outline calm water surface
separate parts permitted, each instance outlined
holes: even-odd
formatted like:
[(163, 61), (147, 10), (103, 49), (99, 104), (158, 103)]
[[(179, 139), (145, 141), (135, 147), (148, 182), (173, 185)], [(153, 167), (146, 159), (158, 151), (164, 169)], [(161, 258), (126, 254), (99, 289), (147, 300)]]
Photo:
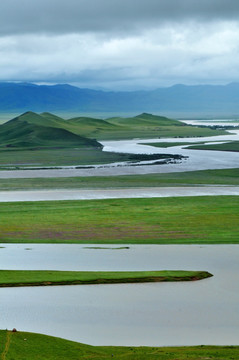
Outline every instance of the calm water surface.
[(206, 246), (190, 245), (130, 246), (130, 249), (115, 250), (111, 249), (86, 249), (84, 245), (21, 245), (2, 245), (0, 252), (1, 269), (111, 270), (147, 270), (180, 269), (206, 270), (214, 274), (212, 278), (196, 282), (138, 284), (74, 286), (67, 286), (0, 289), (0, 300), (1, 328), (16, 328), (23, 330), (44, 333), (91, 344), (104, 345), (150, 345), (154, 346), (204, 344), (238, 344), (239, 316), (239, 245)]

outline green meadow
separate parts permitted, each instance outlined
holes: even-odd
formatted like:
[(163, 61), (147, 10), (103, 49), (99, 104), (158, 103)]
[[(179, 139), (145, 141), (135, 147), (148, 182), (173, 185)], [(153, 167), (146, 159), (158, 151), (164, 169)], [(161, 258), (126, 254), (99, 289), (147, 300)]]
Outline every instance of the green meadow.
[(5, 243), (79, 243), (132, 244), (239, 244), (239, 226), (238, 222), (239, 200), (238, 196), (206, 196), (204, 197), (197, 197), (126, 199), (67, 201), (52, 201), (9, 203), (0, 203), (0, 242)]
[(204, 346), (182, 347), (143, 347), (109, 346), (92, 346), (45, 335), (18, 331), (14, 332), (6, 330), (0, 330), (0, 354), (2, 360), (56, 360), (88, 360), (92, 359), (97, 360), (115, 359), (144, 360), (201, 360), (226, 360), (239, 358), (239, 346)]
[[(141, 143), (142, 144), (152, 146), (160, 148), (165, 148), (177, 146), (190, 145), (192, 145), (192, 142), (178, 142), (174, 141), (176, 142), (159, 142)], [(198, 142), (194, 142), (195, 146), (203, 144), (205, 144), (205, 142), (200, 142), (200, 141)], [(194, 144), (192, 147), (188, 147), (190, 148), (194, 148)], [(216, 143), (219, 141), (214, 141), (216, 145)]]
[(11, 169), (15, 169), (41, 167), (49, 167), (51, 168), (65, 166), (91, 166), (97, 164), (107, 164), (117, 162), (131, 162), (133, 163), (142, 160), (157, 160), (169, 158), (171, 159), (178, 158), (181, 156), (165, 154), (131, 154), (123, 153), (105, 152), (100, 148), (95, 147), (69, 148), (60, 147), (58, 148), (41, 148), (43, 149), (34, 148), (28, 149), (24, 148), (10, 149), (0, 149), (0, 170)]
[(84, 177), (51, 178), (34, 178), (0, 179), (0, 190), (4, 191), (9, 190), (23, 190), (56, 189), (98, 189), (111, 188), (113, 189), (122, 188), (161, 187), (162, 186), (186, 186), (209, 185), (239, 185), (239, 168), (237, 169), (206, 170), (186, 172), (159, 174), (131, 175), (114, 176)]
[(212, 276), (211, 274), (205, 271), (136, 271), (126, 272), (128, 271), (115, 272), (71, 271), (58, 271), (36, 270), (0, 270), (0, 287), (38, 286), (67, 285), (107, 284), (128, 283), (162, 282), (171, 281), (190, 281), (201, 280)]
[(196, 145), (189, 146), (188, 148), (192, 149), (207, 150), (224, 151), (238, 152), (239, 150), (239, 141), (231, 141), (221, 144), (217, 144), (201, 145), (196, 144)]

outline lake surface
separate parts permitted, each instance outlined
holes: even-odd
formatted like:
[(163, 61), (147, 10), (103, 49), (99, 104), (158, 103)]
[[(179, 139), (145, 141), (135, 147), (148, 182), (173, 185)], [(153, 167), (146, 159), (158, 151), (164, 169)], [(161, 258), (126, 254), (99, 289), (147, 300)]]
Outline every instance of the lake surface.
[(44, 287), (22, 288), (0, 288), (0, 298), (1, 328), (16, 328), (21, 330), (38, 332), (96, 345), (146, 345), (153, 346), (207, 344), (238, 344), (239, 316), (239, 245), (159, 245), (133, 245), (128, 249), (117, 250), (109, 249), (86, 249), (90, 245), (12, 244), (1, 244), (0, 261), (2, 269), (104, 270), (152, 270), (175, 269), (206, 270), (214, 274), (212, 278), (195, 282), (106, 285)]

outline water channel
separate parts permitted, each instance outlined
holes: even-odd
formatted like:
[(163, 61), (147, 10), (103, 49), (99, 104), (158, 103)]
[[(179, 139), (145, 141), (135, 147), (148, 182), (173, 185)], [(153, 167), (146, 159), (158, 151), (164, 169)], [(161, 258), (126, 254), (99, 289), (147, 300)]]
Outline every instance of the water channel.
[(114, 245), (111, 249), (94, 249), (93, 245), (9, 244), (1, 244), (0, 261), (2, 269), (40, 269), (71, 270), (143, 270), (181, 269), (206, 270), (214, 274), (212, 278), (195, 282), (105, 285), (7, 288), (0, 288), (0, 299), (1, 327), (44, 333), (94, 345), (147, 345), (152, 346), (206, 344), (238, 344), (239, 304), (239, 245), (169, 245), (151, 246), (133, 245), (128, 249), (117, 250)]
[(166, 173), (213, 169), (220, 169), (237, 168), (239, 163), (239, 153), (235, 152), (200, 150), (195, 150), (187, 149), (185, 145), (179, 146), (175, 146), (168, 148), (158, 148), (147, 145), (141, 143), (160, 142), (187, 142), (191, 143), (200, 142), (205, 142), (209, 143), (215, 141), (225, 142), (230, 141), (239, 140), (239, 130), (230, 130), (228, 135), (215, 136), (211, 137), (189, 138), (150, 139), (141, 139), (113, 141), (101, 141), (104, 147), (104, 151), (127, 153), (156, 154), (178, 154), (187, 157), (182, 161), (171, 164), (151, 165), (146, 165), (132, 166), (125, 164), (110, 164), (93, 168), (84, 168), (78, 169), (66, 167), (59, 169), (48, 169), (43, 170), (39, 169), (29, 170), (14, 170), (0, 171), (0, 178), (33, 178), (40, 177), (44, 178), (59, 177), (97, 176), (111, 176), (156, 173)]

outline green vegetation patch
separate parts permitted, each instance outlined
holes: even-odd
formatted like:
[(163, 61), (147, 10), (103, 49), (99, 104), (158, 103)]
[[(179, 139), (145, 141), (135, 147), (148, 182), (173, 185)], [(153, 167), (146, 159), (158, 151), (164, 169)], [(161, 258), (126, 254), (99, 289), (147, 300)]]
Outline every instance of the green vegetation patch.
[(173, 159), (180, 160), (184, 156), (165, 154), (133, 154), (109, 152), (105, 152), (100, 148), (83, 147), (83, 148), (61, 148), (50, 148), (46, 149), (30, 148), (27, 150), (24, 148), (13, 149), (9, 150), (4, 149), (0, 149), (0, 170), (28, 168), (34, 169), (35, 168), (49, 167), (51, 168), (65, 166), (85, 166), (90, 167), (96, 164), (108, 164), (118, 162), (136, 163), (140, 161), (149, 160), (169, 161)]
[[(148, 143), (140, 143), (143, 145), (147, 145), (160, 148), (165, 148), (177, 146), (190, 145), (193, 143), (191, 142), (152, 142)], [(198, 142), (195, 144), (203, 144), (206, 142)]]
[(182, 347), (144, 347), (108, 346), (92, 346), (45, 335), (23, 332), (19, 331), (15, 332), (4, 330), (0, 330), (0, 344), (1, 358), (7, 360), (38, 360), (42, 359), (47, 360), (80, 360), (78, 359), (86, 360), (91, 359), (98, 360), (111, 359), (150, 360), (200, 360), (206, 359), (215, 360), (239, 359), (239, 346), (204, 346)]
[(0, 179), (0, 188), (2, 191), (11, 190), (54, 189), (89, 189), (122, 188), (132, 188), (172, 186), (212, 185), (239, 185), (239, 169), (207, 170), (160, 174), (132, 175), (113, 176), (85, 177), (49, 178), (38, 178)]
[(69, 271), (23, 270), (0, 270), (0, 287), (40, 286), (61, 285), (75, 285), (98, 284), (130, 283), (160, 282), (173, 281), (188, 281), (201, 280), (212, 276), (213, 275), (205, 271), (151, 271), (121, 272), (103, 272)]
[(203, 244), (228, 244), (239, 243), (239, 226), (238, 222), (239, 202), (239, 196), (203, 196), (201, 197), (181, 197), (161, 198), (92, 200), (70, 201), (51, 201), (7, 203), (0, 203), (0, 239), (2, 243), (60, 243), (125, 244)]
[(238, 152), (239, 150), (239, 141), (232, 141), (221, 144), (216, 144), (201, 145), (197, 145), (189, 146), (188, 148), (192, 149), (205, 150), (225, 151)]
[[(143, 145), (147, 145), (160, 148), (165, 148), (177, 146), (192, 145), (192, 142), (151, 142), (149, 143), (140, 143)], [(193, 144), (196, 144), (195, 146), (203, 144), (205, 144), (205, 141), (201, 142), (193, 142)], [(219, 141), (213, 141), (216, 143)], [(187, 148), (192, 148), (190, 147), (189, 147)], [(194, 145), (193, 146), (194, 149)]]

